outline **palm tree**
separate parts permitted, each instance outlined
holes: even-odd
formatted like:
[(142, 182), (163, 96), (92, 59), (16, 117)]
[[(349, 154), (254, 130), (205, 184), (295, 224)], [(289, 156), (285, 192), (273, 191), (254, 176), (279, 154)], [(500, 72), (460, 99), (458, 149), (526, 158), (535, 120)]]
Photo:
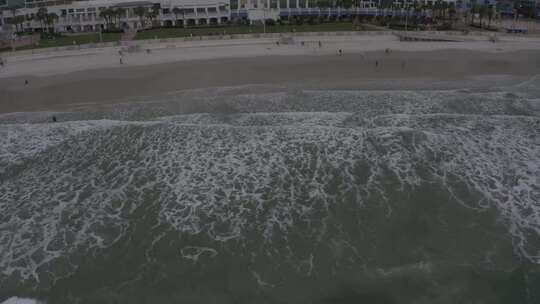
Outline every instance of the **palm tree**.
[(54, 34), (54, 25), (55, 21), (59, 18), (57, 14), (53, 12), (54, 13), (48, 13), (46, 16), (46, 24), (47, 24), (49, 28), (49, 32), (53, 32)]
[(14, 21), (16, 28), (17, 31), (18, 25), (20, 25), (20, 31), (22, 31), (24, 30), (24, 26), (25, 18), (23, 15), (19, 15), (14, 18)]
[(159, 12), (160, 8), (161, 8), (159, 3), (154, 3), (152, 6), (151, 10), (156, 13), (159, 14)]
[(134, 14), (138, 16), (140, 20), (141, 26), (143, 28), (145, 27), (144, 18), (145, 14), (146, 16), (147, 8), (141, 6), (137, 6), (139, 7), (134, 8)]
[(456, 10), (455, 5), (452, 1), (449, 5), (448, 13), (451, 20), (452, 27), (453, 26), (455, 25), (457, 11)]
[(408, 21), (411, 17), (411, 13), (414, 9), (414, 2), (412, 3), (404, 3), (403, 5), (403, 9), (405, 12), (405, 21), (406, 19), (408, 23), (410, 21)]
[(387, 9), (391, 7), (393, 2), (391, 1), (393, 0), (382, 0), (381, 2), (381, 6), (383, 14), (383, 19), (386, 23), (387, 17)]
[(319, 17), (321, 17), (321, 9), (326, 8), (327, 10), (330, 6), (330, 2), (327, 0), (317, 0), (317, 6), (319, 9)]
[(487, 25), (488, 29), (489, 29), (491, 25), (491, 21), (493, 17), (494, 12), (494, 8), (493, 5), (489, 5), (487, 9), (488, 23), (488, 27)]
[(422, 11), (422, 16), (424, 17), (428, 16), (427, 15), (428, 10), (430, 10), (432, 6), (431, 3), (423, 3), (421, 7)]
[(414, 24), (417, 25), (418, 25), (419, 17), (422, 11), (421, 5), (418, 1), (414, 1), (413, 5), (414, 19)]
[(175, 25), (179, 24), (178, 23), (178, 15), (181, 14), (184, 21), (185, 19), (185, 10), (182, 8), (174, 7), (172, 11), (175, 16)]
[(478, 9), (478, 5), (474, 3), (471, 4), (471, 10), (470, 8), (471, 14), (471, 25), (475, 25), (474, 24), (475, 15)]
[(36, 18), (39, 20), (42, 31), (43, 33), (44, 29), (44, 23), (45, 23), (47, 19), (48, 11), (46, 7), (40, 7), (37, 12), (36, 14)]
[(113, 11), (113, 15), (115, 16), (116, 25), (117, 29), (119, 27), (120, 19), (125, 15), (126, 11), (124, 8), (123, 8), (120, 7)]
[(483, 26), (483, 22), (482, 24), (483, 19), (485, 16), (487, 12), (486, 5), (481, 5), (479, 9), (480, 26), (481, 29)]
[(160, 16), (160, 12), (161, 8), (160, 3), (155, 3), (152, 5), (151, 12), (152, 12), (151, 16), (149, 16), (151, 19), (152, 26), (154, 26), (154, 19)]
[(154, 10), (151, 10), (147, 11), (145, 15), (146, 17), (149, 21), (152, 27), (154, 25), (154, 21), (157, 16), (158, 16), (157, 12), (154, 11)]
[(398, 6), (396, 3), (392, 3), (389, 8), (390, 8), (391, 20), (391, 21), (395, 19), (396, 19), (397, 16)]
[(431, 15), (431, 18), (434, 19), (434, 7), (432, 2), (428, 2), (426, 6), (425, 7), (426, 12), (428, 10), (429, 10)]
[(105, 19), (105, 22), (108, 30), (113, 23), (112, 21), (113, 15), (113, 10), (110, 8), (108, 8), (101, 11), (100, 10), (99, 16), (104, 19)]
[(16, 20), (17, 17), (16, 14), (20, 7), (18, 6), (12, 6), (9, 8), (12, 14), (13, 18), (13, 24), (15, 24), (15, 28), (18, 33), (18, 25), (15, 20)]
[(442, 7), (441, 5), (442, 11), (442, 15), (443, 19), (446, 19), (447, 17), (447, 12), (449, 8), (449, 6), (448, 2), (442, 2)]

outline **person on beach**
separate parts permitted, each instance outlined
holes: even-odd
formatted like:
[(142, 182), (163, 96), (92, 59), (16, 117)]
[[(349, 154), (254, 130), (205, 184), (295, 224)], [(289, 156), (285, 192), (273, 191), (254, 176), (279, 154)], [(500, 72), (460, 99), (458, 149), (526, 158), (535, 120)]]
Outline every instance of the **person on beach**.
[(378, 67), (379, 64), (377, 59), (375, 62), (375, 67)]
[(147, 54), (150, 54), (152, 52), (150, 51), (152, 50), (148, 49), (146, 50)]
[(122, 66), (123, 62), (122, 57), (119, 58), (119, 62)]
[(25, 85), (28, 85), (29, 83), (29, 82), (26, 78), (25, 80)]
[(57, 120), (56, 116), (53, 115), (52, 117), (52, 121), (55, 122), (57, 122)]
[(305, 42), (304, 44), (304, 41), (301, 41), (301, 45), (304, 46)]
[(4, 66), (4, 62), (2, 57), (0, 57), (0, 67), (3, 68)]
[(342, 56), (342, 49), (340, 49), (338, 50), (339, 56)]
[(322, 45), (321, 41), (318, 41), (319, 48), (323, 47), (322, 46)]

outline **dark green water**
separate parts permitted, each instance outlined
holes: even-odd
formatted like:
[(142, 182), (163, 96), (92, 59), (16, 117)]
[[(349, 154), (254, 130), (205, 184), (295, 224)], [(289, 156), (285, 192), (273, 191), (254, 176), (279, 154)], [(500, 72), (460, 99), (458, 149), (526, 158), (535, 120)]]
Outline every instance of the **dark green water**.
[(230, 94), (226, 91), (204, 95), (175, 94), (164, 98), (103, 109), (56, 114), (60, 123), (46, 123), (52, 113), (14, 113), (0, 117), (0, 302), (12, 296), (37, 298), (52, 303), (540, 303), (540, 98), (536, 79), (518, 86), (477, 91), (301, 91), (259, 94)]

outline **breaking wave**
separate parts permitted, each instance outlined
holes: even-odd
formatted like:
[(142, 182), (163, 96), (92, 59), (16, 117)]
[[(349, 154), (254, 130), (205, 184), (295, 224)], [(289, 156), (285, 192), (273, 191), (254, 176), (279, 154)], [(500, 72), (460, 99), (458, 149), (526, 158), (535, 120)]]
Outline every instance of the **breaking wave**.
[[(324, 280), (355, 270), (372, 279), (384, 281), (386, 277), (418, 276), (436, 281), (434, 273), (446, 273), (447, 265), (484, 265), (505, 271), (520, 263), (540, 265), (540, 103), (537, 79), (517, 86), (481, 92), (463, 91), (286, 91), (264, 94), (245, 94), (187, 95), (181, 92), (148, 102), (118, 105), (108, 109), (55, 114), (60, 123), (45, 122), (52, 113), (15, 113), (0, 117), (0, 296), (44, 294), (81, 279), (76, 276), (101, 262), (118, 261), (120, 252), (134, 256), (138, 269), (109, 283), (115, 286), (131, 286), (133, 279), (151, 271), (141, 265), (165, 266), (173, 262), (183, 274), (192, 274), (194, 265), (208, 265), (196, 275), (208, 279), (222, 265), (239, 265), (239, 277), (259, 288), (275, 290), (295, 285), (286, 276)], [(364, 280), (347, 276), (347, 283)]]

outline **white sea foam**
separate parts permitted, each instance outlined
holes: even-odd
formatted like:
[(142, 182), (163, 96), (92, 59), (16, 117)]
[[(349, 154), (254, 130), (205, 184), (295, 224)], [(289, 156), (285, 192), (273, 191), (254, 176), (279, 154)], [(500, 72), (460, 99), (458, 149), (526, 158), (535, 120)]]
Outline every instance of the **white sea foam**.
[(39, 124), (6, 124), (0, 125), (0, 175), (3, 171), (3, 168), (9, 164), (20, 163), (23, 159), (31, 157), (45, 150), (50, 147), (57, 146), (63, 141), (72, 136), (75, 136), (88, 131), (107, 128), (119, 123), (111, 121), (79, 121), (60, 124), (53, 123)]
[[(89, 254), (112, 245), (125, 235), (133, 211), (148, 202), (158, 201), (157, 217), (160, 223), (186, 235), (204, 235), (219, 244), (233, 240), (246, 242), (248, 233), (258, 233), (269, 243), (277, 239), (287, 241), (288, 234), (298, 221), (323, 223), (311, 226), (315, 234), (324, 234), (324, 213), (339, 203), (337, 192), (347, 193), (360, 207), (368, 203), (366, 198), (377, 195), (388, 208), (388, 217), (393, 212), (382, 181), (395, 177), (398, 188), (415, 188), (424, 182), (442, 182), (460, 204), (474, 210), (496, 207), (514, 237), (516, 252), (534, 262), (540, 261), (540, 249), (535, 245), (529, 246), (528, 238), (540, 235), (540, 147), (536, 99), (506, 96), (504, 92), (471, 93), (457, 92), (319, 92), (311, 91), (292, 94), (242, 95), (229, 102), (242, 112), (251, 112), (269, 98), (274, 98), (273, 104), (262, 107), (272, 111), (260, 113), (215, 113), (165, 116), (148, 121), (76, 121), (53, 124), (0, 124), (0, 163), (4, 176), (0, 181), (0, 283), (13, 275), (40, 283), (46, 275), (51, 281), (69, 274), (78, 267), (69, 258), (76, 253)], [(181, 249), (181, 256), (194, 261), (218, 255), (217, 249), (192, 245)], [(461, 196), (455, 181), (460, 182), (469, 191), (481, 194), (479, 200)], [(304, 260), (306, 273), (311, 274), (313, 265), (313, 257)], [(49, 271), (54, 264), (62, 260), (70, 266)], [(467, 95), (472, 105), (458, 101)], [(290, 113), (269, 113), (284, 108)]]
[(1, 303), (2, 304), (45, 304), (47, 303), (36, 299), (26, 298), (15, 297), (11, 297)]

